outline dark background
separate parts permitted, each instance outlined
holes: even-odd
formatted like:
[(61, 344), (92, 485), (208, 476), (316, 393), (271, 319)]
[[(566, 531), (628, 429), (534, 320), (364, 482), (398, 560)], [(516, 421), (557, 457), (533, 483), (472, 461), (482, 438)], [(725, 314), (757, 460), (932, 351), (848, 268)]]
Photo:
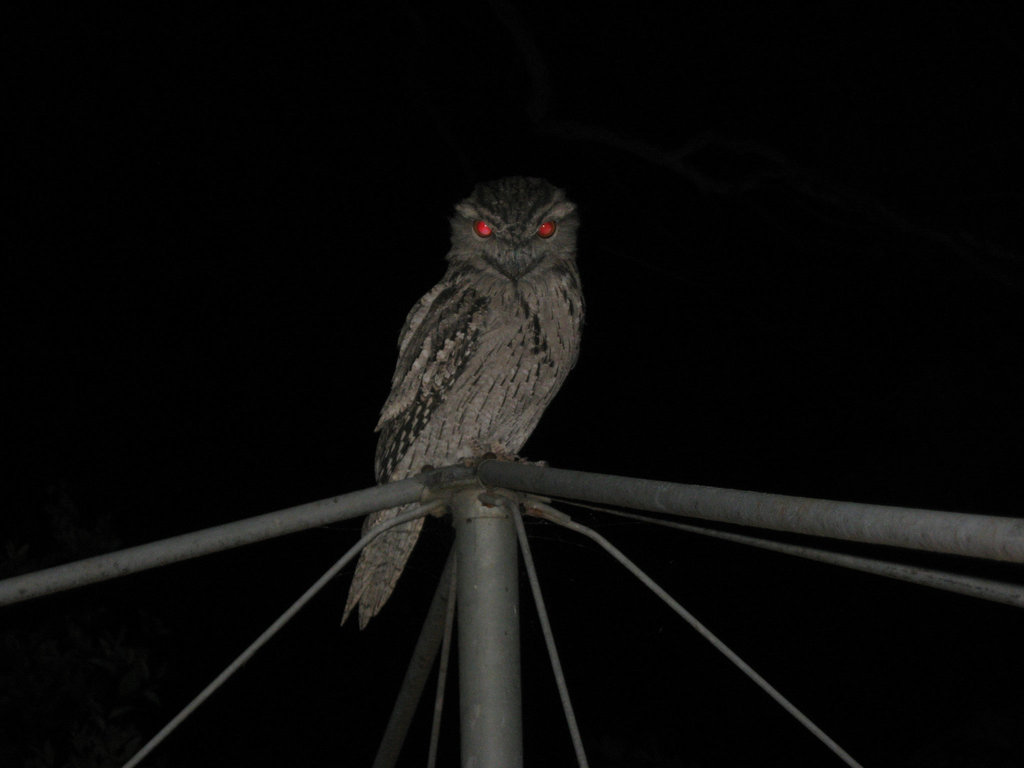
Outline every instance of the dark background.
[[(509, 174), (541, 175), (566, 188), (581, 210), (580, 266), (589, 308), (580, 362), (523, 452), (557, 466), (736, 488), (990, 514), (1020, 514), (1022, 297), (1020, 17), (1008, 4), (904, 3), (897, 12), (843, 2), (772, 4), (515, 4), (410, 3), (158, 11), (142, 5), (10, 13), (0, 37), (13, 58), (3, 108), (11, 201), (4, 230), (5, 441), (10, 449), (0, 532), (8, 575), (370, 486), (376, 415), (389, 386), (398, 332), (409, 306), (443, 274), (451, 208), (477, 181)], [(1018, 610), (598, 515), (573, 513), (598, 527), (865, 765), (1020, 765), (1024, 630)], [(6, 765), (114, 765), (171, 717), (358, 537), (358, 520), (3, 610), (0, 762)], [(528, 526), (592, 766), (831, 765), (839, 762), (602, 552), (543, 523)], [(338, 626), (350, 572), (345, 572), (154, 755), (151, 765), (369, 765), (450, 538), (446, 521), (432, 521), (391, 603), (366, 631)], [(532, 606), (523, 604), (527, 765), (570, 765), (571, 752)], [(1020, 582), (1020, 569), (860, 548), (854, 551)], [(454, 688), (441, 762), (458, 761)], [(423, 764), (428, 715), (412, 734), (406, 764)]]

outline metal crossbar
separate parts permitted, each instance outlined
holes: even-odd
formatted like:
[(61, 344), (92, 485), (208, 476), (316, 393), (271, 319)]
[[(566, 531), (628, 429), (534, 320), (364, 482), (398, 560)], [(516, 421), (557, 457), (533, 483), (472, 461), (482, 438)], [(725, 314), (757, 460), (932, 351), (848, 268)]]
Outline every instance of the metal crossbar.
[(483, 461), (478, 468), (478, 477), (487, 485), (543, 495), (788, 532), (1024, 564), (1024, 519), (937, 511), (808, 498), (708, 487), (568, 470), (502, 461)]
[(10, 578), (0, 581), (0, 606), (14, 603), (249, 544), (258, 542), (360, 516), (382, 509), (419, 501), (431, 488), (472, 479), (473, 471), (465, 466), (457, 465), (424, 473), (409, 479), (333, 497), (137, 546)]
[(0, 581), (0, 606), (13, 603), (363, 515), (371, 511), (417, 501), (434, 488), (471, 481), (476, 477), (487, 485), (588, 502), (830, 538), (894, 546), (1024, 564), (1024, 519), (833, 501), (716, 488), (550, 468), (511, 462), (484, 461), (475, 468), (457, 465), (424, 473), (416, 477), (102, 555)]
[[(500, 719), (488, 713), (496, 727), (471, 733), (464, 723), (467, 710), (515, 709), (518, 723), (518, 644), (509, 640), (518, 637), (515, 560), (518, 513), (508, 505), (513, 494), (481, 493), (480, 484), (554, 497), (816, 536), (1024, 564), (1024, 519), (891, 507), (722, 489), (554, 469), (510, 462), (484, 461), (475, 466), (457, 465), (427, 472), (410, 479), (291, 508), (0, 581), (0, 606), (365, 514), (370, 511), (424, 501), (423, 506), (374, 529), (336, 563), (125, 766), (135, 766), (309, 601), (370, 539), (392, 526), (442, 506), (454, 509), (457, 529), (459, 629), (463, 719), (463, 755), (492, 753)], [(1023, 607), (1024, 586), (967, 577), (660, 520), (641, 518), (646, 521)], [(854, 760), (602, 536), (533, 498), (527, 506), (599, 543), (849, 765), (857, 766)], [(521, 765), (521, 734), (502, 720), (506, 741), (502, 760), (481, 765)], [(586, 764), (564, 683), (559, 685), (581, 766)], [(522, 549), (544, 625), (547, 621), (526, 542)], [(428, 645), (436, 655), (441, 608), (434, 613)], [(423, 683), (426, 660), (414, 675)], [(496, 686), (504, 691), (495, 696), (495, 671), (502, 673)], [(436, 601), (452, 589), (441, 584)], [(451, 605), (444, 623), (451, 634)], [(557, 652), (551, 658), (558, 675)]]

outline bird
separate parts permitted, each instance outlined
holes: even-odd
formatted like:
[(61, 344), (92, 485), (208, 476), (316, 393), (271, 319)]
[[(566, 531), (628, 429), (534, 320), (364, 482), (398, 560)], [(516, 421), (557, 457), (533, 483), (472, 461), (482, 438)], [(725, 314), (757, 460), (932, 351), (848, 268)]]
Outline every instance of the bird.
[[(500, 458), (516, 457), (578, 359), (585, 307), (576, 260), (579, 213), (564, 191), (542, 178), (515, 176), (477, 184), (470, 195), (456, 205), (451, 220), (451, 246), (444, 275), (410, 310), (399, 337), (398, 356), (389, 394), (380, 412), (374, 469), (378, 484), (404, 479), (430, 466), (444, 466), (492, 452)], [(342, 625), (357, 605), (360, 629), (364, 629), (390, 597), (421, 532), (423, 517), (392, 528), (371, 541), (360, 554), (347, 598)], [(363, 523), (363, 533), (401, 513), (412, 505), (370, 513)]]

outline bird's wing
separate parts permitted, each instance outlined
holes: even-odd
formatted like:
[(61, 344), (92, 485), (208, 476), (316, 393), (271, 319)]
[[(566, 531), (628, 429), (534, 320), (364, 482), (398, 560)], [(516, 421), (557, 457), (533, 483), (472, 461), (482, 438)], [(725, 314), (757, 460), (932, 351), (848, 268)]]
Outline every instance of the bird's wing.
[(399, 357), (393, 377), (391, 391), (383, 407), (376, 429), (381, 433), (376, 453), (376, 476), (380, 483), (389, 480), (397, 465), (428, 422), (434, 410), (444, 399), (478, 347), (489, 300), (472, 290), (454, 287), (445, 280), (421, 299), (409, 314), (399, 342)]
[[(399, 356), (392, 382), (392, 390), (383, 408), (377, 429), (380, 433), (376, 455), (376, 475), (379, 482), (396, 479), (396, 470), (427, 425), (434, 410), (444, 399), (478, 347), (488, 302), (475, 291), (455, 288), (443, 282), (421, 299), (408, 315), (399, 343)], [(364, 549), (358, 562), (346, 604), (343, 622), (358, 604), (361, 629), (379, 611), (391, 594), (418, 537), (424, 521), (419, 518), (385, 532)], [(363, 523), (364, 533), (409, 507), (400, 507), (371, 513)], [(416, 471), (419, 467), (404, 467), (403, 472)]]

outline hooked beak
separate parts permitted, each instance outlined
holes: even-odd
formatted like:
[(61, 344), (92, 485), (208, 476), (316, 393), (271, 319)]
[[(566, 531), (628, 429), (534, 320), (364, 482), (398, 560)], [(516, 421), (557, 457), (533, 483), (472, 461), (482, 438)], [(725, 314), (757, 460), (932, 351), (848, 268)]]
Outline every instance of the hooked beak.
[(496, 257), (485, 255), (485, 259), (489, 264), (506, 277), (513, 280), (518, 279), (533, 269), (539, 261), (530, 248), (516, 248), (502, 253)]

